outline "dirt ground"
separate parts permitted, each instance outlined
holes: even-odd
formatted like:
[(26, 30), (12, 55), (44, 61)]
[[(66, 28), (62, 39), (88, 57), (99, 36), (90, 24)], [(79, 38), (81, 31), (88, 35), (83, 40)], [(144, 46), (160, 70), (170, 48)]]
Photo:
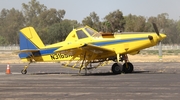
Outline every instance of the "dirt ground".
[[(130, 61), (133, 62), (180, 62), (180, 55), (163, 55), (162, 59), (160, 59), (158, 55), (146, 55), (148, 54), (144, 55), (142, 54), (138, 54), (136, 55), (130, 55), (128, 56)], [(17, 54), (9, 53), (0, 53), (0, 63), (22, 63)]]
[(130, 61), (133, 62), (180, 62), (180, 55), (162, 55), (164, 56), (160, 59), (161, 58), (157, 55), (144, 55), (138, 54), (136, 55), (130, 55), (128, 56)]

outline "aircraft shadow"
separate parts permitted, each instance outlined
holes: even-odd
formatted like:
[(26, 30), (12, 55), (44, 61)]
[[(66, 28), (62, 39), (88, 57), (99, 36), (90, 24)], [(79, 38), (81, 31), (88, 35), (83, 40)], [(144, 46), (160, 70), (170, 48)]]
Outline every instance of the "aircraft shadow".
[[(91, 73), (86, 73), (88, 74), (83, 73), (79, 74), (76, 72), (40, 72), (36, 73), (30, 73), (30, 75), (39, 75), (54, 74), (66, 75), (77, 76), (105, 76), (118, 75), (122, 75), (120, 74), (114, 74), (111, 72), (105, 72)], [(121, 73), (124, 74), (176, 74), (174, 73), (160, 72), (145, 71), (134, 71), (131, 73)]]
[(64, 72), (40, 72), (36, 73), (32, 73), (29, 75), (39, 75), (52, 74), (68, 74), (73, 75), (71, 74), (76, 74), (78, 73), (74, 73)]
[(128, 73), (128, 74), (139, 73), (149, 73), (151, 71), (133, 71), (132, 73)]
[[(92, 73), (82, 74), (78, 75), (80, 74), (76, 75), (72, 75), (75, 76), (104, 76), (117, 75), (122, 75), (120, 74), (114, 74), (111, 72), (104, 72), (100, 73)], [(136, 74), (145, 73), (149, 73), (151, 71), (135, 71), (131, 73), (125, 73), (126, 74)], [(123, 73), (123, 74), (124, 74), (124, 73)]]

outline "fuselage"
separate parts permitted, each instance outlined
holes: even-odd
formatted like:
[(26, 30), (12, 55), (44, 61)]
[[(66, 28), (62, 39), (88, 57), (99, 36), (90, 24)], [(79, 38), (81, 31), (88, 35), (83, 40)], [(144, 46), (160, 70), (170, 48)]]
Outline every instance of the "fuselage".
[[(59, 53), (55, 53), (54, 51), (62, 47), (76, 42), (81, 43), (89, 44), (97, 46), (103, 48), (111, 49), (111, 50), (116, 52), (102, 56), (99, 58), (97, 56), (97, 59), (112, 57), (112, 56), (116, 56), (116, 54), (136, 54), (141, 50), (158, 44), (159, 42), (160, 41), (166, 37), (166, 35), (161, 33), (159, 37), (156, 33), (125, 33), (111, 34), (104, 37), (104, 36), (97, 32), (93, 30), (92, 31), (88, 31), (92, 28), (85, 29), (88, 27), (84, 27), (86, 28), (75, 29), (72, 31), (66, 39), (66, 40), (61, 42), (45, 46), (41, 48), (40, 48), (38, 52), (33, 52), (32, 54), (33, 59), (37, 62), (47, 61), (48, 62), (66, 61), (72, 59), (72, 56), (70, 55)], [(20, 58), (24, 61), (28, 61), (32, 58), (24, 57)], [(79, 59), (78, 57), (73, 60), (77, 60)]]

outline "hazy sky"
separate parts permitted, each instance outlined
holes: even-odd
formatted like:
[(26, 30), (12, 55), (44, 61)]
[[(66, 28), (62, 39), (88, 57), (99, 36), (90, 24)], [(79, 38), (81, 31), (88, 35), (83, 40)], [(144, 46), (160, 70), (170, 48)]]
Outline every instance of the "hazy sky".
[[(40, 2), (40, 4), (44, 4), (48, 8), (63, 9), (66, 11), (65, 18), (68, 19), (76, 20), (80, 21), (84, 19), (86, 17), (92, 12), (96, 12), (98, 16), (102, 19), (110, 12), (112, 12), (118, 9), (123, 12), (123, 15), (127, 15), (131, 13), (131, 14), (135, 15), (139, 15), (147, 17), (152, 16), (156, 16), (159, 14), (164, 13), (168, 13), (170, 19), (179, 20), (180, 18), (180, 0), (36, 0)], [(0, 0), (0, 11), (4, 8), (9, 9), (13, 8), (21, 10), (22, 8), (22, 3), (27, 3), (32, 0)]]

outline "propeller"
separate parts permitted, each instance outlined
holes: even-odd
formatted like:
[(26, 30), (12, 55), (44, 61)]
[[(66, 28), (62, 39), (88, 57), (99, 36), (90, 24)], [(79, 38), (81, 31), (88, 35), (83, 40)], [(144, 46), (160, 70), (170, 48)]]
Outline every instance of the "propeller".
[(153, 27), (157, 35), (160, 36), (158, 29), (155, 23), (151, 23), (153, 24)]
[[(159, 54), (159, 60), (162, 60), (162, 44), (160, 40), (159, 42), (159, 50), (158, 48)], [(155, 23), (151, 23), (153, 24), (153, 27), (157, 35), (160, 37), (159, 31)]]

